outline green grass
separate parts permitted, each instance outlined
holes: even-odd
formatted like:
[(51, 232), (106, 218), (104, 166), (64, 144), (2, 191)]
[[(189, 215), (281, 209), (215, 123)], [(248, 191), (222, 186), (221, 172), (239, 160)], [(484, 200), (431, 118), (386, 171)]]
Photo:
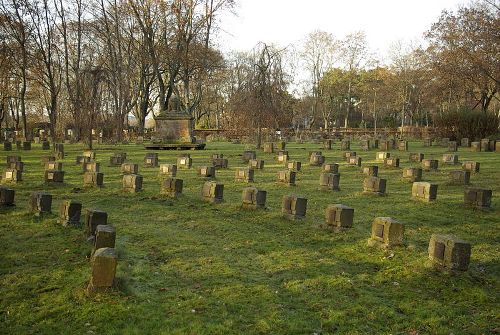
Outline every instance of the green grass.
[[(387, 198), (361, 195), (363, 176), (358, 168), (346, 166), (339, 150), (323, 151), (329, 162), (340, 162), (341, 192), (317, 192), (320, 168), (307, 165), (307, 152), (320, 149), (318, 144), (287, 144), (292, 159), (304, 162), (295, 187), (278, 186), (275, 181), (279, 167), (272, 154), (257, 153), (265, 162), (265, 169), (256, 171), (254, 185), (268, 191), (268, 210), (240, 211), (241, 191), (247, 184), (234, 182), (235, 168), (244, 166), (240, 156), (246, 146), (226, 143), (208, 143), (207, 150), (191, 152), (194, 167), (207, 164), (212, 153), (223, 153), (229, 160), (230, 169), (217, 171), (217, 180), (224, 183), (224, 203), (217, 205), (203, 203), (200, 199), (202, 181), (195, 169), (178, 171), (178, 178), (184, 179), (183, 197), (170, 201), (159, 194), (158, 169), (141, 167), (146, 150), (136, 145), (101, 145), (96, 150), (106, 186), (101, 189), (83, 189), (81, 167), (74, 164), (75, 158), (84, 148), (79, 145), (65, 145), (65, 185), (56, 187), (44, 185), (40, 157), (49, 153), (35, 144), (32, 151), (0, 152), (0, 159), (3, 165), (7, 154), (20, 154), (26, 165), (22, 183), (12, 186), (16, 191), (16, 207), (0, 210), (0, 334), (488, 334), (500, 328), (499, 300), (500, 154), (496, 153), (475, 153), (459, 148), (459, 159), (481, 161), (481, 172), (471, 176), (472, 185), (493, 189), (492, 210), (480, 210), (463, 208), (463, 187), (446, 185), (449, 170), (460, 168), (440, 165), (440, 172), (424, 173), (424, 180), (439, 183), (438, 200), (432, 204), (411, 200), (411, 184), (400, 181), (402, 170), (380, 167), (379, 175), (388, 179)], [(118, 286), (112, 293), (90, 297), (84, 294), (90, 275), (89, 256), (92, 248), (85, 240), (82, 227), (63, 227), (57, 223), (57, 209), (64, 198), (82, 201), (84, 208), (98, 208), (108, 212), (109, 223), (117, 228)], [(470, 242), (473, 247), (469, 271), (462, 273), (441, 273), (431, 267), (427, 259), (428, 242), (432, 233), (452, 233)], [(379, 216), (390, 216), (406, 224), (406, 246), (387, 251), (367, 246), (372, 220)], [(135, 194), (122, 193), (120, 167), (108, 167), (110, 153), (121, 150), (127, 152), (129, 160), (140, 164), (140, 172), (144, 177), (143, 192)], [(355, 208), (354, 228), (336, 234), (322, 229), (325, 208), (331, 203), (341, 203)], [(306, 220), (292, 222), (280, 217), (281, 196), (291, 193), (301, 194), (309, 199)], [(28, 211), (29, 194), (37, 189), (53, 193), (53, 215), (35, 219)], [(440, 159), (446, 149), (440, 147), (424, 148), (420, 142), (410, 142), (410, 152), (424, 152), (427, 158)], [(363, 153), (357, 145), (352, 145), (365, 164), (375, 164), (375, 150)], [(174, 163), (179, 151), (159, 151), (160, 163)], [(401, 167), (409, 167), (408, 153), (392, 153), (401, 156)]]

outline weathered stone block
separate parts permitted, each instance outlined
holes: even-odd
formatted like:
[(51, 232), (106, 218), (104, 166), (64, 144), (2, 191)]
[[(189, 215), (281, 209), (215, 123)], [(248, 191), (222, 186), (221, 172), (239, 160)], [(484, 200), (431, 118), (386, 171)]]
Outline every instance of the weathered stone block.
[(412, 185), (412, 197), (415, 199), (431, 202), (429, 201), (435, 201), (437, 197), (438, 184), (433, 184), (426, 182), (414, 182)]
[(249, 183), (250, 182), (254, 182), (254, 170), (249, 168), (240, 168), (236, 170), (235, 175), (235, 181), (240, 182), (245, 182)]
[(192, 166), (192, 160), (190, 156), (182, 156), (177, 158), (177, 165), (179, 169), (190, 169)]
[(354, 166), (361, 167), (362, 162), (362, 158), (357, 156), (352, 156), (354, 157), (349, 157), (348, 163), (350, 166)]
[(470, 142), (469, 138), (462, 138), (461, 141), (461, 146), (464, 147), (470, 147)]
[(440, 141), (440, 146), (445, 147), (447, 147), (450, 141), (450, 139), (448, 138), (442, 138)]
[(388, 152), (377, 152), (376, 155), (376, 160), (379, 161), (383, 161), (388, 158), (390, 158), (390, 153)]
[(246, 209), (252, 209), (265, 208), (267, 193), (266, 191), (257, 189), (256, 187), (248, 187), (243, 190), (242, 197), (242, 207)]
[(481, 150), (481, 143), (479, 142), (471, 142), (471, 143), (470, 147), (472, 152), (480, 152)]
[(450, 235), (445, 235), (433, 234), (431, 237), (428, 250), (429, 254), (429, 258), (435, 266), (452, 270), (466, 271), (469, 265), (471, 253), (471, 246), (469, 243), (457, 238), (457, 237)]
[(56, 170), (49, 170), (45, 171), (45, 182), (48, 183), (63, 183), (64, 181), (64, 171)]
[(11, 162), (8, 166), (8, 168), (18, 170), (22, 172), (24, 171), (24, 163), (20, 161), (16, 161), (18, 162)]
[(370, 141), (368, 140), (361, 140), (360, 145), (362, 150), (365, 151), (369, 151), (371, 147), (370, 146)]
[(177, 165), (173, 164), (160, 164), (160, 171), (159, 173), (161, 176), (176, 177), (177, 169)]
[(90, 163), (91, 161), (92, 160), (88, 157), (82, 156), (76, 156), (75, 160), (75, 164), (78, 165), (82, 165), (82, 166), (87, 163)]
[(449, 184), (454, 185), (469, 185), (470, 181), (470, 173), (469, 171), (461, 170), (454, 170), (449, 172)]
[(409, 157), (409, 161), (412, 162), (422, 162), (422, 161), (424, 158), (424, 154), (422, 153), (410, 153)]
[(126, 153), (114, 153), (110, 158), (110, 166), (121, 166), (125, 161), (127, 156)]
[(277, 142), (277, 149), (280, 151), (285, 151), (286, 149), (286, 142), (284, 141), (279, 141), (281, 142)]
[(451, 152), (457, 152), (458, 148), (457, 142), (455, 141), (449, 141), (448, 144), (448, 151)]
[(101, 248), (114, 248), (115, 246), (116, 234), (116, 230), (113, 226), (109, 225), (98, 225), (96, 228), (95, 235), (94, 250), (97, 250)]
[(462, 163), (462, 169), (466, 171), (468, 171), (472, 173), (476, 173), (480, 171), (480, 164), (479, 162), (471, 161), (466, 161)]
[(293, 186), (295, 185), (296, 173), (295, 171), (289, 170), (281, 170), (283, 171), (278, 171), (278, 177), (277, 182), (280, 184), (284, 184), (289, 186)]
[(253, 159), (249, 161), (249, 168), (254, 169), (260, 169), (260, 170), (264, 169), (264, 160), (257, 159)]
[(263, 147), (264, 153), (274, 153), (274, 143), (270, 142), (266, 142), (268, 143), (264, 143)]
[(335, 204), (329, 205), (326, 209), (325, 218), (325, 222), (327, 226), (333, 228), (336, 232), (347, 228), (351, 228), (353, 225), (354, 209), (342, 204)]
[(101, 248), (97, 249), (92, 257), (92, 273), (90, 281), (87, 290), (89, 293), (98, 292), (104, 292), (111, 289), (114, 283), (116, 271), (117, 263), (117, 256), (114, 248)]
[(14, 204), (15, 194), (15, 190), (3, 187), (0, 187), (0, 207), (13, 206)]
[[(392, 141), (388, 140), (381, 140), (379, 144), (379, 149), (384, 151), (388, 151), (392, 150)], [(378, 158), (378, 154), (377, 152), (377, 156)]]
[(354, 151), (347, 151), (342, 153), (343, 156), (347, 163), (349, 161), (350, 157), (356, 157), (357, 155), (358, 154)]
[(458, 164), (458, 155), (454, 154), (444, 154), (442, 158), (442, 162), (445, 164), (451, 165), (455, 165)]
[(223, 200), (223, 194), (224, 184), (219, 183), (212, 181), (208, 181), (203, 184), (202, 191), (202, 199), (207, 202), (214, 203), (221, 203)]
[(124, 193), (125, 192), (134, 193), (142, 191), (143, 178), (141, 175), (133, 174), (127, 174), (123, 176), (122, 184), (123, 188)]
[(378, 166), (374, 165), (370, 166), (367, 166), (363, 167), (363, 174), (367, 175), (368, 176), (378, 176)]
[(215, 169), (227, 169), (228, 167), (228, 159), (222, 158), (223, 157), (219, 157), (217, 158), (212, 158), (211, 162)]
[(4, 149), (4, 151), (12, 151), (12, 143), (7, 141), (3, 143)]
[(477, 208), (487, 208), (491, 207), (492, 190), (488, 189), (474, 188), (467, 188), (464, 192), (464, 205)]
[(326, 139), (323, 143), (323, 148), (326, 150), (330, 150), (332, 149), (332, 145), (333, 141), (330, 139)]
[(104, 174), (100, 172), (85, 172), (84, 175), (84, 186), (87, 187), (101, 187), (103, 186), (103, 182)]
[(338, 174), (339, 172), (339, 164), (333, 163), (325, 163), (322, 168), (322, 172)]
[(159, 162), (158, 153), (146, 153), (145, 157), (144, 158), (144, 166), (147, 167), (157, 167), (159, 166)]
[(42, 144), (42, 150), (50, 150), (50, 142), (48, 141), (43, 141)]
[(77, 225), (80, 223), (82, 204), (79, 202), (71, 200), (66, 200), (61, 203), (59, 210), (59, 223), (65, 226), (70, 225)]
[(10, 169), (10, 168), (4, 171), (2, 175), (2, 182), (6, 182), (15, 183), (22, 181), (22, 171), (14, 169)]
[(402, 180), (404, 181), (411, 182), (419, 182), (422, 180), (422, 176), (423, 172), (422, 168), (407, 168), (403, 170)]
[(310, 156), (310, 165), (313, 166), (321, 166), (324, 164), (325, 160), (325, 156), (322, 155), (317, 153), (315, 153)]
[(85, 150), (84, 152), (83, 150), (83, 155), (81, 156), (86, 157), (91, 161), (96, 159), (96, 155), (95, 151), (91, 150)]
[(376, 195), (381, 196), (385, 195), (386, 189), (386, 179), (383, 179), (378, 177), (372, 176), (373, 177), (368, 177), (364, 179), (363, 184), (363, 194)]
[(216, 172), (215, 167), (211, 166), (202, 166), (198, 168), (198, 176), (204, 177), (207, 178), (215, 178), (215, 174)]
[(178, 179), (171, 177), (167, 177), (162, 181), (161, 186), (161, 193), (166, 195), (172, 198), (176, 198), (180, 196), (182, 194), (183, 186), (183, 181), (182, 179)]
[(425, 171), (437, 171), (439, 163), (438, 160), (430, 159), (426, 159), (422, 160), (422, 169)]
[(399, 141), (398, 144), (398, 150), (401, 151), (408, 151), (408, 141)]
[(336, 173), (338, 174), (323, 172), (320, 174), (319, 183), (319, 189), (323, 191), (340, 191), (339, 185), (340, 183), (340, 174)]
[(87, 163), (83, 163), (83, 172), (100, 172), (100, 163), (96, 162), (85, 162)]
[(399, 168), (400, 163), (400, 159), (397, 157), (389, 157), (384, 160), (384, 166), (391, 168)]
[(51, 162), (55, 162), (56, 161), (56, 157), (54, 156), (44, 156), (42, 157), (41, 158), (41, 164), (44, 168), (45, 167), (47, 163)]
[(303, 197), (295, 195), (284, 195), (282, 201), (282, 216), (288, 219), (292, 220), (301, 219), (305, 218), (307, 207), (307, 199)]
[(379, 246), (389, 248), (402, 245), (404, 240), (404, 224), (401, 223), (392, 218), (388, 217), (378, 217), (374, 219), (372, 224), (371, 237), (368, 241), (368, 246)]
[(49, 171), (50, 170), (55, 171), (53, 170), (60, 171), (61, 171), (63, 167), (63, 163), (59, 162), (58, 162), (52, 161), (54, 162), (47, 162), (45, 165), (45, 171)]
[(287, 163), (287, 167), (289, 170), (298, 171), (296, 172), (301, 171), (301, 162), (297, 161), (291, 161)]
[(121, 173), (124, 174), (137, 174), (139, 170), (138, 165), (139, 164), (129, 163), (125, 163), (121, 165)]
[(7, 166), (10, 166), (11, 162), (12, 163), (20, 162), (21, 160), (21, 156), (15, 155), (10, 155), (6, 157), (6, 160)]
[(283, 164), (287, 164), (288, 160), (289, 160), (289, 156), (288, 151), (287, 151), (282, 150), (278, 151), (277, 159), (279, 163)]
[(107, 212), (96, 209), (87, 209), (86, 212), (86, 217), (85, 222), (86, 232), (87, 236), (94, 236), (98, 225), (106, 225), (108, 217)]
[(350, 146), (351, 142), (348, 140), (345, 139), (341, 141), (341, 150), (343, 151), (350, 150)]
[(254, 159), (256, 159), (256, 152), (254, 151), (246, 150), (248, 151), (244, 151), (242, 157), (243, 161), (247, 163), (251, 160)]
[(486, 138), (487, 139), (481, 139), (480, 143), (481, 151), (486, 152), (490, 151), (490, 140)]
[(30, 209), (32, 213), (39, 214), (50, 213), (51, 211), (52, 199), (52, 195), (48, 193), (42, 192), (33, 192), (30, 197)]

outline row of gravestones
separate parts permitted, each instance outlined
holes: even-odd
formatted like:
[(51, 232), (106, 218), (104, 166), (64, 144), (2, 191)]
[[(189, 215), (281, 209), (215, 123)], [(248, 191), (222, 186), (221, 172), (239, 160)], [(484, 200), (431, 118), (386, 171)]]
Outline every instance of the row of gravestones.
[[(108, 216), (106, 212), (95, 209), (86, 209), (85, 230), (87, 240), (93, 245), (91, 261), (91, 277), (87, 289), (89, 293), (105, 291), (113, 286), (116, 271), (117, 259), (117, 255), (115, 250), (116, 232), (115, 228), (108, 224)], [(59, 223), (65, 226), (79, 226), (81, 218), (82, 204), (72, 200), (64, 200), (59, 207)], [(33, 192), (30, 197), (29, 202), (30, 212), (37, 216), (45, 215), (52, 212), (52, 202), (53, 198), (51, 194), (44, 192)], [(0, 187), (0, 207), (14, 206), (15, 202), (15, 190), (2, 187)]]

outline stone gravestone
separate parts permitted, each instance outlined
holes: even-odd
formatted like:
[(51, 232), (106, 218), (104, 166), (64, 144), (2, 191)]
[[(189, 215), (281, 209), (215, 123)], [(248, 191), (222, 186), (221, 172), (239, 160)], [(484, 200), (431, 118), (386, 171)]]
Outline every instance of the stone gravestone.
[(15, 183), (22, 181), (22, 171), (14, 169), (7, 169), (3, 172), (2, 177), (2, 182), (6, 182)]
[(467, 271), (469, 265), (471, 253), (471, 246), (469, 243), (457, 238), (457, 237), (450, 235), (445, 235), (433, 234), (431, 237), (428, 250), (429, 258), (434, 266), (451, 270)]
[(45, 182), (48, 183), (63, 183), (64, 181), (64, 171), (56, 170), (49, 170), (45, 171)]
[(414, 182), (412, 185), (412, 197), (415, 199), (426, 201), (428, 202), (435, 201), (437, 197), (437, 192), (438, 186), (439, 185), (426, 182)]
[(12, 151), (12, 143), (7, 141), (3, 143), (4, 147), (4, 151)]
[(464, 147), (470, 147), (470, 143), (469, 138), (462, 138), (461, 141), (461, 146)]
[(333, 163), (325, 163), (322, 168), (322, 172), (331, 173), (339, 174), (339, 164)]
[(274, 153), (274, 143), (270, 142), (266, 142), (268, 143), (264, 143), (263, 147), (264, 153)]
[(458, 156), (455, 154), (444, 154), (442, 158), (442, 162), (445, 164), (451, 165), (455, 165), (458, 164)]
[(439, 146), (446, 147), (447, 147), (450, 140), (449, 138), (442, 138), (439, 144), (441, 145)]
[(319, 152), (320, 153), (313, 153), (310, 157), (310, 165), (313, 166), (321, 166), (323, 165), (325, 161), (325, 157)]
[(385, 159), (384, 160), (384, 165), (385, 167), (394, 168), (399, 168), (400, 163), (400, 159), (397, 157), (390, 157)]
[(61, 203), (59, 210), (59, 223), (65, 226), (72, 225), (79, 225), (81, 216), (82, 204), (79, 202), (71, 200), (66, 200)]
[(368, 177), (364, 179), (363, 184), (363, 194), (370, 195), (384, 196), (386, 191), (386, 179), (383, 179), (378, 177), (372, 176), (373, 177)]
[(479, 142), (471, 142), (471, 143), (470, 147), (472, 152), (480, 152), (481, 150), (481, 143)]
[(278, 150), (282, 151), (286, 150), (286, 143), (285, 141), (281, 141), (277, 143), (277, 146)]
[(179, 169), (190, 169), (192, 166), (192, 160), (189, 154), (187, 154), (177, 158), (177, 165)]
[(341, 231), (348, 228), (351, 228), (353, 225), (354, 209), (342, 204), (334, 204), (330, 205), (326, 208), (325, 219), (326, 227), (331, 228), (335, 231)]
[(462, 163), (462, 169), (466, 171), (468, 171), (472, 173), (476, 173), (480, 171), (480, 164), (479, 162), (471, 161), (466, 161)]
[(92, 273), (90, 281), (87, 290), (88, 293), (101, 292), (105, 292), (111, 289), (113, 286), (115, 278), (117, 263), (117, 256), (114, 248), (100, 248), (95, 251), (92, 257)]
[(254, 151), (248, 150), (243, 152), (242, 158), (245, 163), (247, 163), (252, 159), (256, 159), (256, 152)]
[(86, 150), (84, 151), (82, 156), (88, 158), (89, 161), (92, 161), (96, 159), (96, 155), (95, 151), (91, 150)]
[(235, 175), (235, 181), (238, 182), (245, 182), (247, 183), (254, 182), (254, 170), (249, 168), (240, 168), (236, 170)]
[(422, 175), (423, 171), (422, 168), (407, 168), (403, 170), (402, 180), (404, 181), (411, 182), (418, 182), (422, 181)]
[(380, 246), (385, 248), (389, 248), (402, 245), (404, 240), (404, 224), (401, 223), (392, 218), (388, 217), (378, 217), (374, 219), (372, 224), (371, 237), (368, 241), (368, 246)]
[(23, 150), (27, 151), (31, 150), (31, 142), (27, 141), (25, 141), (21, 144), (23, 144)]
[(0, 207), (14, 206), (15, 192), (15, 190), (3, 187), (0, 187)]
[(368, 176), (378, 176), (378, 166), (374, 165), (370, 166), (367, 166), (363, 167), (363, 174), (367, 175)]
[(42, 144), (42, 150), (50, 150), (50, 142), (48, 141), (43, 141)]
[(15, 155), (8, 155), (6, 158), (7, 167), (8, 166), (10, 166), (10, 164), (18, 162), (21, 162), (21, 156)]
[(163, 176), (171, 177), (175, 178), (176, 177), (177, 169), (177, 165), (173, 164), (161, 164), (160, 167), (160, 175)]
[(398, 150), (401, 151), (408, 151), (408, 141), (399, 141), (398, 146)]
[(31, 212), (38, 215), (42, 214), (49, 213), (51, 212), (52, 200), (52, 195), (48, 193), (44, 192), (33, 192), (30, 197), (30, 208)]
[(424, 159), (422, 162), (422, 169), (425, 171), (437, 171), (438, 169), (438, 164), (439, 164), (438, 160), (430, 159)]
[(147, 167), (158, 167), (159, 165), (158, 153), (146, 153), (144, 160), (144, 166)]
[(301, 162), (297, 161), (291, 161), (287, 163), (287, 167), (289, 170), (298, 171), (296, 172), (301, 171)]
[(390, 158), (390, 153), (388, 152), (377, 152), (376, 155), (376, 160), (379, 161), (383, 161), (388, 158)]
[(81, 156), (76, 156), (75, 160), (75, 164), (78, 165), (82, 165), (82, 166), (87, 163), (90, 163), (91, 161), (92, 160), (88, 157), (87, 157), (80, 155)]
[(215, 167), (211, 166), (202, 166), (198, 168), (198, 176), (200, 176), (206, 178), (215, 178), (215, 174), (216, 172)]
[(369, 151), (370, 149), (370, 141), (365, 139), (366, 140), (361, 140), (360, 145), (362, 150), (365, 151)]
[(85, 172), (84, 175), (84, 186), (87, 187), (101, 187), (103, 186), (103, 182), (104, 174), (100, 172)]
[(207, 202), (214, 203), (221, 203), (223, 200), (223, 194), (224, 184), (219, 183), (212, 181), (208, 181), (203, 184), (202, 191), (202, 199)]
[(280, 170), (282, 171), (278, 171), (278, 177), (277, 181), (279, 184), (283, 184), (289, 186), (295, 186), (296, 172), (291, 170)]
[(423, 146), (426, 147), (431, 147), (432, 145), (432, 139), (430, 138), (425, 138), (423, 141)]
[(323, 143), (323, 148), (326, 150), (331, 150), (332, 148), (332, 140), (330, 139), (326, 139)]
[(486, 152), (490, 151), (490, 140), (486, 138), (487, 139), (481, 139), (480, 144), (481, 151)]
[(416, 162), (421, 163), (424, 158), (424, 154), (422, 153), (410, 153), (409, 157), (409, 161), (412, 162)]
[(340, 191), (339, 185), (340, 183), (340, 174), (330, 173), (326, 172), (322, 172), (320, 175), (319, 184), (319, 190), (324, 191)]
[(138, 164), (130, 163), (123, 163), (121, 166), (121, 173), (125, 175), (126, 174), (137, 174), (139, 169), (138, 166)]
[(256, 187), (248, 187), (243, 190), (242, 197), (242, 208), (249, 209), (254, 209), (265, 208), (267, 193), (266, 191), (257, 189)]
[(470, 181), (470, 173), (469, 171), (461, 170), (454, 170), (449, 172), (449, 184), (452, 185), (469, 185)]
[(283, 164), (287, 164), (287, 163), (289, 159), (288, 151), (285, 151), (282, 150), (278, 151), (277, 159), (279, 163)]
[(491, 207), (492, 190), (479, 188), (467, 188), (464, 192), (464, 204), (469, 207), (473, 207), (481, 209)]
[(345, 151), (347, 152), (343, 152), (343, 156), (347, 163), (348, 161), (349, 163), (349, 159), (352, 157), (356, 157), (357, 155), (358, 154), (354, 151)]
[(97, 250), (101, 248), (114, 248), (115, 246), (116, 234), (116, 230), (113, 226), (109, 225), (98, 225), (96, 228), (95, 235), (94, 250)]
[[(47, 163), (54, 162), (56, 161), (56, 157), (54, 156), (44, 156), (42, 157), (41, 158), (41, 165), (45, 167)], [(62, 167), (61, 168), (62, 170)]]
[(59, 162), (51, 161), (53, 162), (47, 162), (44, 167), (45, 171), (51, 171), (49, 170), (56, 171), (62, 171), (63, 167), (63, 163)]
[(341, 142), (341, 150), (343, 151), (350, 150), (350, 141), (345, 139), (344, 138)]
[(362, 162), (362, 158), (357, 156), (352, 156), (354, 157), (349, 157), (348, 165), (353, 166), (361, 167)]
[(86, 214), (85, 225), (87, 238), (95, 235), (96, 229), (98, 225), (106, 225), (107, 223), (108, 217), (107, 212), (96, 209), (88, 209), (86, 210)]
[(260, 170), (264, 169), (264, 160), (258, 159), (253, 159), (249, 161), (249, 168), (257, 170), (257, 169)]
[(284, 195), (282, 201), (282, 216), (287, 219), (292, 220), (302, 219), (305, 218), (307, 206), (307, 199), (301, 196), (295, 195)]
[[(392, 142), (388, 140), (381, 140), (379, 144), (379, 149), (383, 151), (390, 151), (392, 148)], [(378, 158), (378, 154), (377, 152), (377, 156)]]
[(457, 152), (458, 148), (457, 142), (455, 141), (449, 141), (448, 144), (448, 151), (451, 152)]
[(24, 170), (24, 163), (20, 161), (16, 161), (18, 162), (11, 162), (8, 166), (8, 168), (16, 170), (23, 172)]
[(215, 169), (227, 169), (228, 167), (228, 159), (226, 159), (222, 157), (217, 157), (219, 158), (212, 158), (211, 162)]
[(110, 158), (110, 166), (121, 166), (125, 161), (127, 156), (126, 153), (119, 152), (121, 153), (114, 153)]
[(86, 162), (82, 164), (83, 168), (83, 172), (100, 172), (100, 163), (96, 162)]
[(142, 191), (143, 178), (141, 175), (133, 174), (125, 174), (127, 175), (123, 175), (122, 185), (123, 187), (123, 191), (126, 192), (130, 193), (134, 193)]
[(177, 198), (182, 194), (183, 186), (183, 181), (182, 179), (178, 179), (171, 177), (167, 177), (162, 181), (161, 186), (161, 193), (166, 195), (171, 198)]

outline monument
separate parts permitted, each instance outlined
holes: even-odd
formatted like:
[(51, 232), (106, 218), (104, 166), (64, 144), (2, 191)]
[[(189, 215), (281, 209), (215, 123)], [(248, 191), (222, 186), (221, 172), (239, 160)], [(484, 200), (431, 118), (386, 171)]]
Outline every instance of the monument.
[(174, 95), (170, 98), (168, 111), (159, 114), (154, 116), (155, 122), (155, 136), (151, 143), (145, 145), (146, 149), (166, 150), (170, 149), (185, 150), (189, 149), (194, 150), (204, 149), (205, 145), (204, 143), (197, 143), (193, 135), (194, 123), (193, 117), (186, 112), (182, 107), (179, 98)]

